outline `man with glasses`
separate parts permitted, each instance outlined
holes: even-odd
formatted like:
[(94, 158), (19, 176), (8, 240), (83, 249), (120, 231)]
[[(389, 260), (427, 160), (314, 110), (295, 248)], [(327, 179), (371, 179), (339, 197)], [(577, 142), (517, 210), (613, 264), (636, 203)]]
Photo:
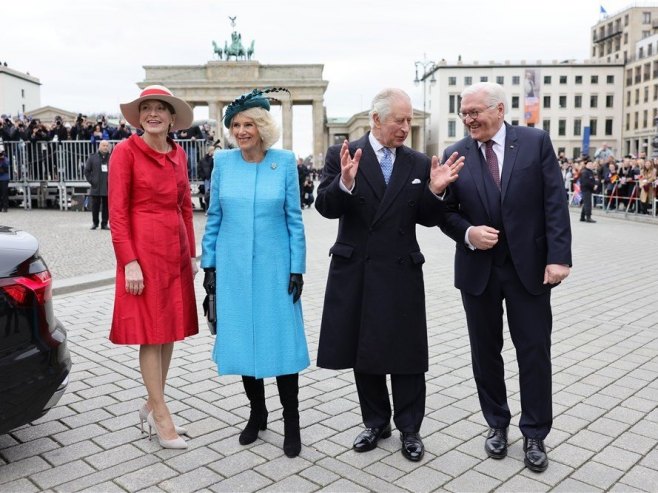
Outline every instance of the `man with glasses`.
[(460, 115), (470, 135), (445, 150), (444, 159), (455, 152), (466, 159), (459, 179), (451, 184), (446, 200), (448, 211), (441, 229), (456, 242), (455, 285), (461, 292), (469, 332), (474, 376), (482, 411), (490, 428), (484, 447), (487, 454), (494, 459), (501, 459), (507, 455), (508, 431), (511, 415), (507, 400), (502, 356), (503, 338), (503, 300), (506, 307), (510, 335), (516, 350), (519, 369), (521, 408), (519, 427), (524, 439), (524, 463), (531, 471), (542, 472), (549, 466), (544, 441), (552, 426), (551, 358), (550, 353), (552, 318), (550, 301), (551, 289), (569, 275), (571, 263), (571, 236), (569, 214), (559, 165), (549, 135), (541, 129), (508, 125), (504, 120), (506, 101), (504, 89), (495, 83), (478, 83), (462, 91)]

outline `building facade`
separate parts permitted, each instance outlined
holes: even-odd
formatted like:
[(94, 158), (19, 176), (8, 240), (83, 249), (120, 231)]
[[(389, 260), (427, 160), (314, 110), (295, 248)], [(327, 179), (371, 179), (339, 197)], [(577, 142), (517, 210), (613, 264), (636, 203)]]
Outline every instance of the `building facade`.
[(622, 96), (623, 101), (622, 155), (645, 153), (650, 156), (652, 151), (650, 143), (657, 131), (656, 120), (658, 113), (658, 7), (632, 7), (600, 20), (591, 30), (591, 53), (596, 60), (621, 61), (625, 62), (625, 72)]
[(609, 145), (617, 157), (645, 152), (652, 155), (651, 143), (658, 130), (658, 6), (633, 6), (599, 20), (591, 29), (591, 59), (583, 61), (570, 60), (546, 62), (465, 62), (448, 63), (443, 59), (424, 75), (425, 82), (432, 78), (431, 83), (424, 84), (428, 115), (425, 153), (435, 154), (465, 136), (465, 128), (458, 116), (461, 91), (473, 83), (484, 81), (496, 82), (504, 86), (507, 97), (507, 121), (513, 124), (536, 126), (549, 132), (557, 152), (563, 151), (567, 157), (577, 157), (584, 153), (591, 155), (605, 142)]
[(515, 125), (537, 126), (549, 132), (557, 153), (564, 152), (567, 157), (577, 157), (584, 153), (592, 155), (605, 142), (617, 152), (621, 146), (623, 101), (618, 88), (623, 84), (624, 66), (619, 62), (579, 62), (563, 61), (529, 63), (523, 62), (453, 63), (442, 61), (425, 77), (434, 76), (436, 83), (426, 84), (429, 118), (427, 124), (427, 154), (437, 154), (466, 135), (467, 131), (458, 115), (460, 107), (460, 94), (467, 87), (478, 82), (495, 82), (504, 87), (506, 94), (506, 121)]
[(15, 70), (4, 65), (0, 65), (0, 113), (4, 114), (13, 115), (24, 114), (33, 109), (40, 107), (40, 92), (41, 84), (39, 79), (28, 74)]

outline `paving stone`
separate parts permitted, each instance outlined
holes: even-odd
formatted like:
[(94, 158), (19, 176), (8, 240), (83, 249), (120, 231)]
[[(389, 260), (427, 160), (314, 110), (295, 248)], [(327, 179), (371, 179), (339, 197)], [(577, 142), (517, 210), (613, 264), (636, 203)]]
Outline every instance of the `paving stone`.
[(605, 490), (611, 486), (623, 475), (623, 471), (592, 461), (585, 464), (573, 473), (572, 478), (602, 489)]
[(498, 487), (500, 488), (494, 491), (502, 492), (516, 492), (520, 493), (533, 492), (544, 492), (549, 491), (550, 486), (535, 480), (521, 476), (515, 476)]
[(585, 448), (575, 446), (568, 443), (563, 443), (557, 447), (550, 456), (553, 459), (571, 467), (578, 467), (590, 459), (595, 453)]
[(58, 433), (69, 430), (72, 427), (68, 427), (58, 421), (49, 421), (35, 425), (31, 425), (12, 432), (15, 438), (24, 443)]
[(98, 492), (107, 493), (125, 493), (124, 489), (115, 483), (110, 481), (108, 481), (95, 485), (87, 489), (79, 490), (79, 493), (100, 493)]
[(432, 460), (432, 461), (427, 464), (434, 469), (453, 477), (459, 476), (468, 470), (472, 468), (481, 461), (471, 456), (455, 450), (452, 450)]
[(415, 492), (429, 492), (437, 489), (452, 479), (449, 475), (424, 467), (420, 467), (413, 470), (396, 481), (394, 484), (404, 489)]
[(650, 492), (655, 492), (658, 481), (658, 470), (650, 469), (636, 464), (628, 473), (624, 475), (620, 482), (626, 485), (629, 485), (640, 490)]
[(601, 450), (613, 440), (613, 437), (603, 434), (594, 432), (590, 430), (581, 430), (566, 441), (568, 443), (578, 447), (582, 447), (595, 452)]
[(215, 492), (224, 492), (228, 493), (241, 492), (250, 492), (259, 491), (271, 483), (271, 481), (255, 472), (250, 470), (246, 470), (225, 480), (210, 486), (210, 489)]
[(340, 493), (349, 492), (353, 493), (366, 492), (373, 491), (368, 489), (354, 483), (346, 479), (341, 479), (317, 491), (321, 493)]
[(52, 450), (41, 455), (50, 463), (56, 466), (76, 460), (86, 458), (90, 455), (98, 452), (102, 450), (99, 446), (90, 441), (83, 441)]
[(551, 491), (554, 492), (575, 493), (573, 492), (591, 493), (602, 492), (604, 490), (570, 478), (561, 483)]
[(11, 482), (2, 484), (0, 487), (0, 491), (5, 492), (28, 493), (37, 492), (41, 491), (36, 485), (27, 479), (23, 478)]
[(92, 467), (80, 460), (67, 463), (30, 475), (30, 479), (42, 489), (47, 489), (94, 472)]
[[(313, 465), (299, 472), (299, 475), (306, 478), (316, 484), (321, 486), (325, 486), (337, 480), (339, 476), (333, 472), (319, 466)], [(382, 468), (388, 472), (389, 468)]]
[(613, 446), (605, 447), (605, 448), (594, 456), (593, 460), (606, 465), (623, 471), (627, 471), (632, 467), (639, 462), (642, 456), (639, 454)]
[(156, 463), (135, 471), (131, 472), (115, 479), (115, 482), (124, 488), (131, 491), (135, 491), (156, 485), (161, 482), (178, 475), (174, 470), (162, 463)]
[(213, 450), (207, 447), (194, 449), (171, 458), (167, 461), (167, 465), (172, 468), (181, 473), (186, 473), (202, 467), (209, 463), (214, 462), (222, 458), (222, 456)]
[(87, 456), (85, 460), (97, 470), (101, 470), (109, 468), (121, 463), (134, 459), (143, 455), (142, 451), (130, 444), (125, 444), (112, 449), (107, 450)]
[(658, 470), (658, 449), (655, 448), (641, 460), (640, 464), (645, 467), (653, 469)]
[(58, 443), (49, 437), (42, 437), (44, 438), (37, 439), (10, 447), (1, 451), (2, 456), (10, 463), (14, 463), (23, 459), (41, 454), (59, 447)]
[(62, 484), (56, 487), (57, 490), (66, 493), (73, 491), (91, 489), (97, 492), (102, 492), (102, 489), (93, 489), (98, 485), (121, 477), (129, 473), (140, 470), (153, 464), (159, 462), (159, 459), (150, 453), (149, 455), (143, 455), (131, 460), (126, 460), (110, 467)]
[(161, 482), (158, 486), (165, 491), (175, 493), (181, 493), (196, 492), (202, 489), (221, 482), (225, 478), (211, 470), (204, 467), (199, 467), (187, 472), (176, 476)]
[(590, 424), (588, 428), (592, 432), (604, 434), (615, 438), (622, 434), (625, 431), (630, 428), (630, 424), (619, 421), (605, 417), (603, 417)]
[(293, 492), (309, 492), (317, 490), (317, 485), (299, 476), (289, 476), (276, 483), (274, 483), (262, 490), (264, 492), (282, 492), (286, 493)]
[(491, 491), (500, 485), (501, 481), (485, 475), (473, 470), (470, 470), (449, 482), (443, 485), (443, 488), (452, 492), (462, 492), (467, 491), (471, 492), (478, 491)]
[(634, 452), (645, 454), (649, 452), (656, 445), (656, 441), (650, 438), (638, 435), (630, 432), (626, 432), (613, 442), (612, 445), (627, 450)]
[(258, 465), (264, 463), (265, 459), (253, 453), (249, 450), (243, 450), (243, 451), (233, 454), (214, 462), (207, 464), (208, 467), (218, 473), (225, 477), (230, 477), (238, 474), (244, 471), (253, 469)]

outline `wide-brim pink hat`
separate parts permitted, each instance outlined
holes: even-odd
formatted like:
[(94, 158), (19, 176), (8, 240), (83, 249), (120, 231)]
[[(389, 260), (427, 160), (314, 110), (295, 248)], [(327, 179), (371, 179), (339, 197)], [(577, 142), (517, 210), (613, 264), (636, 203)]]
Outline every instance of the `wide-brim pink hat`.
[(158, 100), (163, 101), (169, 104), (174, 108), (175, 116), (173, 125), (170, 131), (175, 131), (190, 128), (194, 120), (192, 108), (183, 100), (173, 95), (171, 91), (162, 85), (150, 85), (143, 89), (138, 98), (128, 103), (120, 104), (121, 111), (123, 116), (130, 125), (137, 128), (141, 127), (139, 119), (139, 106), (142, 101), (149, 100)]

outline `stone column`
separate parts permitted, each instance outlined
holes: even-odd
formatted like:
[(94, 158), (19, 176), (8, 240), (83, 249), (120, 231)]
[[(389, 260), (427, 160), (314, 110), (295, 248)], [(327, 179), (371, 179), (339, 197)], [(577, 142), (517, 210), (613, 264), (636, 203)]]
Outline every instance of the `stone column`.
[(209, 118), (210, 120), (217, 119), (217, 106), (216, 106), (218, 102), (214, 101), (207, 101), (207, 103), (209, 111)]
[(223, 149), (227, 149), (227, 143), (224, 137), (224, 133), (223, 118), (222, 120), (223, 115), (224, 101), (215, 101), (215, 116), (216, 120), (215, 135), (215, 140), (219, 139), (221, 145)]
[(312, 103), (312, 111), (313, 147), (313, 159), (314, 167), (318, 169), (324, 167), (324, 154), (326, 151), (327, 143), (325, 142), (324, 127), (324, 116), (323, 99), (314, 99)]
[(282, 141), (283, 149), (293, 150), (292, 114), (292, 102), (289, 100), (283, 100), (282, 103)]

